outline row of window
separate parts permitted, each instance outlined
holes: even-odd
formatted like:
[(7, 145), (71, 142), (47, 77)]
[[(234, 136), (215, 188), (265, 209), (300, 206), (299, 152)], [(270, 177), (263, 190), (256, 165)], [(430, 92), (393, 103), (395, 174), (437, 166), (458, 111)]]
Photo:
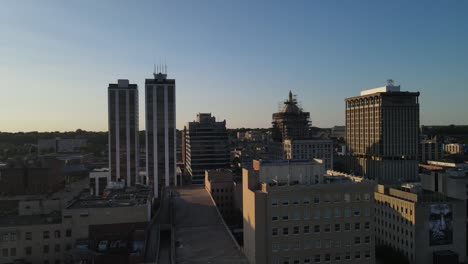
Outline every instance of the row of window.
[[(28, 256), (32, 255), (32, 251), (33, 251), (31, 246), (28, 246), (24, 248), (24, 253), (27, 257)], [(42, 251), (43, 254), (48, 254), (50, 251), (51, 253), (50, 246), (48, 245), (44, 245)], [(54, 252), (58, 253), (61, 252), (61, 244), (55, 244), (54, 247)], [(4, 248), (3, 250), (2, 248), (2, 256), (4, 257), (8, 257), (8, 248)], [(11, 257), (16, 256), (16, 248), (11, 248), (10, 251), (10, 255)], [(65, 249), (66, 251), (70, 251), (72, 247), (71, 244), (67, 244)]]
[[(302, 218), (300, 211), (285, 212), (281, 216), (277, 215), (279, 213), (273, 212), (271, 219), (273, 221), (285, 220), (283, 221), (294, 220), (307, 220), (311, 219), (311, 214), (310, 210), (306, 209), (303, 211)], [(342, 216), (342, 215), (347, 218), (353, 216), (357, 216), (355, 217), (361, 216), (361, 208), (353, 208), (347, 207), (343, 209), (341, 208), (335, 208), (333, 211), (333, 215), (336, 219)], [(327, 208), (323, 210), (323, 215), (321, 214), (321, 210), (317, 209), (313, 211), (313, 219), (319, 219), (323, 218), (328, 219), (332, 217), (332, 209)], [(364, 216), (371, 216), (371, 208), (367, 207), (363, 211)]]
[[(45, 239), (49, 239), (51, 236), (50, 231), (43, 231), (42, 234), (42, 238)], [(32, 240), (33, 238), (33, 233), (31, 232), (25, 232), (25, 240)], [(53, 234), (54, 238), (61, 238), (61, 231), (59, 230), (55, 230)], [(72, 231), (71, 229), (67, 229), (65, 232), (65, 237), (71, 237), (72, 235)]]
[(352, 259), (357, 260), (361, 260), (362, 258), (369, 259), (371, 258), (371, 252), (366, 250), (363, 254), (361, 251), (355, 251), (354, 253), (350, 252), (341, 253), (337, 253), (332, 256), (332, 254), (328, 253), (322, 255), (318, 254), (311, 257), (306, 257), (302, 259), (298, 257), (289, 257), (273, 258), (272, 264), (305, 264), (314, 263), (329, 262), (333, 260), (337, 262), (344, 260), (348, 261)]
[[(302, 228), (299, 226), (294, 226), (292, 229), (292, 234), (296, 235), (301, 234), (301, 228), (302, 230), (302, 234), (310, 234), (313, 230), (313, 233), (319, 233), (322, 231), (326, 233), (331, 232), (332, 228), (331, 224), (325, 224), (322, 229), (320, 225), (314, 225), (312, 230), (310, 226), (308, 225), (302, 226)], [(289, 232), (290, 228), (289, 227), (285, 227), (281, 228), (274, 227), (271, 232), (272, 236), (278, 236), (279, 234), (279, 230), (282, 230), (282, 235), (288, 235), (291, 233)], [(349, 223), (345, 223), (343, 227), (344, 231), (351, 231), (351, 224)], [(341, 224), (335, 224), (333, 229), (336, 233), (341, 231)], [(355, 223), (354, 226), (354, 230), (356, 231), (360, 231), (361, 229), (361, 224), (359, 223)], [(364, 226), (365, 231), (370, 229), (370, 225), (367, 221)]]
[[(365, 193), (361, 198), (361, 194), (354, 194), (352, 198), (350, 193), (346, 193), (343, 195), (338, 193), (333, 195), (327, 194), (322, 197), (319, 195), (314, 195), (313, 200), (309, 197), (305, 197), (302, 199), (302, 203), (306, 205), (310, 204), (313, 201), (314, 204), (319, 204), (321, 201), (321, 197), (323, 203), (336, 202), (334, 203), (341, 202), (348, 202), (354, 201), (352, 202), (370, 201), (371, 197), (370, 193)], [(290, 206), (290, 199), (282, 199), (281, 201), (277, 198), (271, 198), (271, 206), (277, 206), (281, 204), (283, 206)], [(301, 202), (301, 199), (297, 198), (298, 199), (292, 199), (291, 202), (292, 205), (299, 205)]]

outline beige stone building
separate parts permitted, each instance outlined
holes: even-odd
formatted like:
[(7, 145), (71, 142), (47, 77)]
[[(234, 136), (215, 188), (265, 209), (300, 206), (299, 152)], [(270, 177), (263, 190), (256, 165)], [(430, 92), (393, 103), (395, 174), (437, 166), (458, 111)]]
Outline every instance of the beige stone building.
[(216, 203), (218, 209), (224, 218), (228, 219), (233, 216), (235, 208), (234, 203), (234, 182), (233, 175), (232, 171), (225, 169), (219, 169), (215, 170), (205, 170), (205, 188), (211, 195)]
[(417, 180), (418, 164), (419, 129), (419, 92), (406, 92), (400, 91), (400, 86), (395, 86), (391, 79), (386, 86), (363, 91), (359, 96), (346, 99), (346, 142), (349, 153), (347, 157), (347, 172), (351, 172), (368, 178), (375, 179), (380, 183), (389, 184)]
[(243, 169), (243, 208), (244, 230), (244, 252), (250, 263), (276, 263), (280, 264), (319, 263), (375, 263), (374, 245), (373, 191), (375, 184), (371, 181), (347, 175), (326, 175), (324, 163), (320, 160), (282, 161), (254, 161), (253, 169)]
[(375, 226), (376, 244), (389, 246), (406, 256), (410, 263), (439, 264), (457, 264), (465, 261), (466, 229), (466, 210), (464, 201), (450, 198), (439, 193), (424, 191), (419, 185), (405, 185), (401, 188), (388, 188), (380, 184), (375, 193)]
[(296, 140), (286, 139), (283, 143), (284, 158), (287, 159), (315, 159), (314, 158), (323, 160), (325, 165), (326, 169), (333, 169), (333, 141), (325, 139), (308, 139)]

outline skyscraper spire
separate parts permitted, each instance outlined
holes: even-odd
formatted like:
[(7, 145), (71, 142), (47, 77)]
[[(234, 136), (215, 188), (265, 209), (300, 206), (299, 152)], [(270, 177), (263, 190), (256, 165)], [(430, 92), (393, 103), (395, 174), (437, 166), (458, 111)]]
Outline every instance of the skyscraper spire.
[(291, 90), (289, 92), (289, 102), (292, 102), (293, 100), (293, 96)]

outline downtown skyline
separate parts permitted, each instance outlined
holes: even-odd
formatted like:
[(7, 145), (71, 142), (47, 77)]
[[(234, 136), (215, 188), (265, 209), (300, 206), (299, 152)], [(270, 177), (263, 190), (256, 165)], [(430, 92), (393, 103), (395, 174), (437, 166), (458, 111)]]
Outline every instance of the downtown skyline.
[[(3, 80), (0, 112), (1, 132), (28, 131), (67, 131), (79, 129), (95, 131), (107, 131), (107, 84), (117, 79), (128, 79), (140, 89), (140, 130), (144, 130), (144, 79), (152, 76), (153, 63), (168, 65), (168, 75), (178, 81), (177, 128), (181, 129), (198, 112), (210, 112), (221, 120), (226, 119), (228, 128), (247, 127), (271, 127), (271, 114), (277, 111), (278, 103), (286, 100), (289, 90), (296, 94), (305, 111), (311, 112), (312, 126), (327, 127), (344, 124), (344, 99), (367, 89), (384, 85), (387, 79), (392, 78), (406, 91), (421, 92), (421, 125), (467, 124), (466, 110), (468, 58), (468, 19), (463, 13), (468, 4), (461, 1), (438, 3), (434, 1), (420, 3), (360, 1), (356, 3), (334, 2), (296, 2), (287, 6), (279, 2), (233, 3), (202, 2), (195, 4), (190, 2), (160, 3), (153, 1), (142, 1), (133, 5), (123, 2), (99, 2), (85, 1), (78, 3), (17, 1), (1, 3), (0, 28), (5, 37), (0, 40), (0, 76)], [(130, 19), (124, 22), (113, 17), (113, 13), (127, 15)]]

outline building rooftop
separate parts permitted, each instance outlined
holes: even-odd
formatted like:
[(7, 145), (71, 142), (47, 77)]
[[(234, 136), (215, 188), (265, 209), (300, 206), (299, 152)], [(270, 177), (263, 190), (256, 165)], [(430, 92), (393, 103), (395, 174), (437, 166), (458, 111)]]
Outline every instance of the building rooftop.
[(248, 263), (246, 259), (237, 246), (224, 223), (221, 216), (217, 211), (216, 206), (209, 194), (203, 187), (184, 187), (171, 189), (173, 195), (175, 239), (178, 243), (175, 250), (176, 263)]
[(440, 193), (422, 189), (419, 185), (410, 185), (406, 184), (399, 187), (387, 187), (383, 185), (378, 185), (377, 192), (383, 194), (399, 199), (411, 202), (418, 203), (434, 203), (441, 202), (456, 201), (456, 199), (451, 198), (444, 195)]
[(142, 187), (135, 187), (137, 188), (116, 189), (106, 190), (106, 197), (98, 197), (92, 196), (86, 191), (83, 192), (67, 206), (67, 209), (94, 208), (100, 208), (123, 207), (129, 207), (142, 205), (147, 203), (149, 198), (151, 194), (151, 189)]

